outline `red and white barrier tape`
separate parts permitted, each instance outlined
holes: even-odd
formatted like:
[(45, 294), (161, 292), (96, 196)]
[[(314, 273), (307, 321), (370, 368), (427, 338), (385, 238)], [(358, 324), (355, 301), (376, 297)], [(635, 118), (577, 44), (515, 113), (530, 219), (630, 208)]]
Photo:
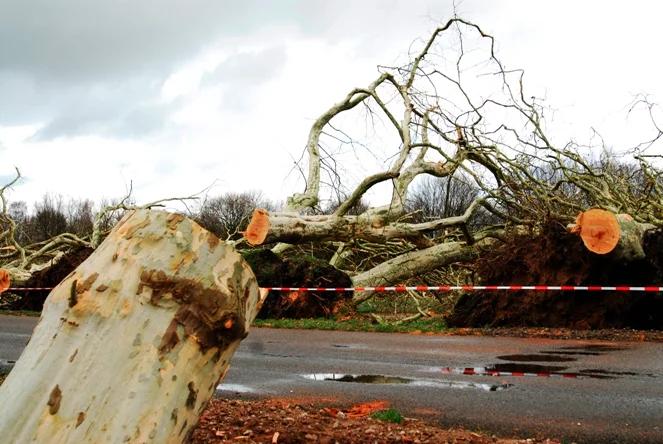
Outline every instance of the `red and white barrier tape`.
[[(452, 291), (496, 291), (500, 290), (513, 291), (586, 291), (590, 292), (595, 291), (647, 292), (663, 292), (663, 286), (579, 286), (563, 285), (559, 286), (545, 285), (473, 285), (451, 286), (428, 286), (421, 285), (417, 286), (383, 286), (361, 287), (261, 287), (266, 290), (281, 292), (359, 292), (363, 291), (386, 292), (431, 291), (447, 292)], [(18, 288), (8, 288), (7, 291), (39, 291), (52, 290), (52, 288)]]
[(52, 287), (48, 288), (34, 287), (35, 288), (29, 287), (18, 287), (16, 288), (9, 288), (5, 291), (42, 291), (51, 290), (54, 288)]
[(440, 369), (443, 374), (469, 375), (482, 376), (502, 376), (525, 377), (545, 377), (549, 378), (553, 377), (564, 378), (576, 378), (584, 376), (576, 373), (560, 372), (509, 372), (492, 370), (481, 367), (471, 368), (452, 368), (448, 367)]
[(363, 291), (386, 292), (429, 291), (438, 291), (442, 292), (457, 291), (480, 291), (485, 290), (490, 291), (501, 290), (518, 291), (522, 290), (533, 291), (613, 291), (636, 292), (663, 292), (663, 287), (659, 286), (576, 286), (564, 285), (560, 286), (542, 285), (473, 285), (451, 286), (421, 286), (384, 286), (362, 287), (329, 288), (325, 287), (264, 287), (264, 289), (272, 291), (291, 292), (358, 292)]

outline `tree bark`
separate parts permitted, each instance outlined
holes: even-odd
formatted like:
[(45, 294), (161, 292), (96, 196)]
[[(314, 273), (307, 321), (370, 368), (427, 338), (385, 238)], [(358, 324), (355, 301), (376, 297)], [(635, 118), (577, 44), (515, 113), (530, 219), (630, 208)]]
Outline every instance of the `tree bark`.
[(382, 242), (392, 239), (407, 239), (416, 243), (428, 243), (424, 238), (424, 234), (445, 228), (465, 226), (474, 212), (481, 204), (482, 200), (475, 200), (462, 215), (448, 217), (422, 223), (405, 223), (391, 220), (399, 214), (391, 214), (386, 210), (377, 209), (368, 211), (358, 216), (319, 215), (307, 216), (295, 213), (279, 212), (268, 212), (259, 208), (255, 213), (244, 234), (245, 238), (253, 245), (278, 242), (295, 243), (300, 243), (312, 241), (347, 241), (353, 239), (362, 239), (374, 242)]
[[(617, 214), (613, 216), (616, 224), (619, 228), (619, 233), (618, 240), (613, 249), (601, 254), (609, 254), (614, 259), (626, 261), (632, 261), (640, 259), (644, 259), (646, 255), (643, 248), (644, 238), (647, 232), (657, 229), (655, 225), (646, 223), (637, 222), (629, 214)], [(575, 233), (580, 233), (581, 237), (584, 235), (580, 215), (575, 224), (569, 224), (567, 227), (568, 231)], [(587, 241), (583, 239), (587, 248), (591, 251), (593, 250), (587, 246)], [(586, 236), (590, 236), (594, 233), (590, 233)]]
[(3, 442), (85, 443), (120, 442), (179, 443), (185, 441), (227, 369), (232, 356), (255, 316), (259, 299), (258, 285), (250, 268), (232, 248), (184, 216), (159, 211), (139, 210), (127, 214), (92, 255), (54, 289), (46, 301), (41, 318), (28, 345), (0, 390), (0, 428)]
[(618, 214), (617, 218), (621, 231), (621, 235), (618, 243), (613, 253), (618, 258), (627, 261), (632, 261), (645, 258), (646, 254), (643, 248), (645, 235), (650, 231), (656, 229), (656, 226), (646, 223), (640, 223), (633, 220), (633, 218), (626, 214)]
[[(457, 262), (466, 262), (476, 258), (480, 248), (487, 246), (495, 241), (491, 238), (486, 238), (473, 245), (468, 245), (463, 242), (449, 242), (440, 244), (424, 249), (406, 253), (384, 262), (373, 268), (352, 278), (353, 286), (361, 287), (399, 284), (413, 276), (420, 275)], [(353, 303), (358, 304), (372, 297), (373, 292), (356, 292), (353, 298)]]

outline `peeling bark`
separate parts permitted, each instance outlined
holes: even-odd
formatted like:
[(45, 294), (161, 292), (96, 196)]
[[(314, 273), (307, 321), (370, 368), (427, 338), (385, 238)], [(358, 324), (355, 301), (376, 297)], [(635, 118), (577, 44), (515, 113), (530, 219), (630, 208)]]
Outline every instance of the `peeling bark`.
[(53, 290), (46, 301), (41, 319), (28, 345), (0, 390), (0, 427), (5, 442), (68, 442), (73, 443), (132, 442), (183, 443), (228, 367), (230, 359), (254, 318), (260, 296), (255, 278), (249, 267), (231, 247), (183, 216), (157, 211), (139, 210), (128, 213), (95, 252)]
[[(347, 241), (355, 239), (361, 239), (376, 242), (382, 242), (392, 239), (407, 239), (419, 244), (425, 244), (424, 234), (449, 227), (464, 226), (483, 201), (475, 200), (462, 215), (444, 218), (429, 222), (419, 223), (408, 223), (393, 221), (400, 213), (391, 214), (377, 210), (369, 211), (357, 216), (320, 215), (312, 216), (306, 216), (295, 213), (279, 212), (269, 213), (265, 210), (256, 210), (262, 216), (252, 219), (244, 235), (251, 244), (282, 242), (297, 244), (312, 241)], [(254, 221), (262, 225), (261, 229), (253, 226)], [(257, 231), (261, 232), (259, 236), (252, 235)]]
[[(386, 261), (371, 269), (352, 278), (353, 286), (368, 286), (391, 285), (400, 283), (414, 275), (422, 274), (453, 263), (467, 261), (474, 259), (479, 251), (478, 247), (485, 246), (494, 241), (493, 239), (485, 239), (471, 246), (461, 242), (448, 242), (424, 249), (403, 254), (393, 259)], [(353, 298), (355, 304), (362, 302), (370, 298), (374, 294), (371, 292), (357, 292)]]
[(395, 284), (418, 273), (424, 273), (448, 264), (473, 258), (476, 249), (461, 242), (448, 242), (424, 249), (404, 254), (384, 262), (368, 271), (353, 277), (353, 285), (358, 286), (390, 285)]

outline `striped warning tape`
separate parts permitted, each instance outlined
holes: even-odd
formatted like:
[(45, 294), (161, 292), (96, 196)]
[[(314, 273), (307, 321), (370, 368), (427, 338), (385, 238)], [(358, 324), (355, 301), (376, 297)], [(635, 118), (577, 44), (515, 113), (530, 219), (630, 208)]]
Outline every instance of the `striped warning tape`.
[(19, 287), (15, 288), (9, 288), (5, 291), (40, 291), (51, 290), (55, 287)]
[[(495, 291), (499, 290), (516, 291), (590, 291), (649, 292), (663, 292), (663, 286), (598, 286), (594, 285), (586, 286), (579, 286), (563, 285), (559, 286), (545, 285), (472, 285), (450, 286), (428, 286), (420, 285), (418, 286), (390, 286), (344, 287), (261, 287), (265, 290), (281, 292), (360, 292), (364, 291), (383, 292), (431, 291), (449, 292), (450, 291)], [(9, 288), (5, 291), (38, 291), (51, 290), (54, 288), (28, 287), (17, 287), (15, 288)]]
[(559, 372), (513, 372), (497, 371), (482, 367), (454, 368), (449, 367), (440, 369), (443, 374), (469, 375), (482, 376), (502, 376), (525, 377), (544, 377), (551, 378), (555, 377), (562, 378), (576, 378), (584, 376), (577, 373)]
[(578, 286), (564, 285), (560, 286), (542, 285), (473, 285), (451, 286), (420, 286), (383, 286), (361, 287), (265, 287), (262, 288), (272, 291), (291, 292), (359, 292), (363, 291), (386, 292), (429, 291), (439, 291), (443, 292), (456, 291), (480, 291), (485, 290), (489, 291), (502, 290), (518, 291), (522, 290), (533, 291), (613, 291), (636, 292), (663, 292), (663, 287), (659, 286)]

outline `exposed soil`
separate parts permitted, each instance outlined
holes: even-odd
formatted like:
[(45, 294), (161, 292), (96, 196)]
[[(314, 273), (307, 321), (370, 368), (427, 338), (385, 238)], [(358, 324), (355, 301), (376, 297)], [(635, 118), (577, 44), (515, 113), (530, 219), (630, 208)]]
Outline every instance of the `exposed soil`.
[[(636, 340), (644, 334), (646, 340), (659, 340), (657, 334), (615, 332), (611, 329), (663, 330), (663, 293), (490, 291), (466, 293), (460, 297), (446, 320), (449, 326), (481, 328), (480, 332), (453, 332), (457, 334), (471, 334), (573, 338), (597, 339), (618, 337), (622, 340)], [(563, 226), (551, 222), (540, 234), (514, 237), (502, 245), (484, 253), (475, 265), (483, 284), (616, 285), (661, 285), (663, 281), (663, 231), (654, 231), (645, 237), (643, 244), (647, 259), (624, 261), (617, 252), (599, 256), (588, 251), (577, 236), (566, 232)], [(250, 250), (243, 254), (252, 267), (261, 286), (351, 287), (350, 277), (323, 261), (309, 257), (280, 258), (268, 250)], [(258, 318), (308, 318), (331, 317), (348, 307), (351, 294), (318, 292), (271, 292), (259, 313)], [(90, 255), (91, 249), (81, 248), (68, 253), (57, 265), (36, 274), (26, 287), (53, 287)], [(2, 302), (2, 309), (40, 311), (49, 291), (27, 291), (5, 296)], [(531, 327), (524, 332), (512, 329), (515, 327)], [(555, 326), (574, 330), (554, 330)]]
[[(307, 257), (280, 258), (269, 250), (250, 250), (242, 254), (255, 273), (260, 286), (268, 287), (277, 287), (281, 286), (290, 287), (352, 287), (351, 279), (345, 273), (317, 258)], [(271, 291), (268, 296), (259, 313), (257, 318), (290, 318), (294, 319), (305, 318), (330, 317), (344, 307), (351, 297), (351, 293), (333, 292), (277, 292)]]
[(548, 439), (514, 439), (502, 438), (461, 429), (446, 429), (428, 424), (420, 419), (406, 418), (399, 424), (381, 421), (371, 418), (368, 411), (361, 413), (361, 408), (344, 408), (315, 400), (293, 400), (283, 399), (256, 401), (213, 399), (208, 406), (190, 440), (190, 444), (217, 443), (330, 443), (473, 443), (477, 444), (492, 443), (512, 444), (519, 443), (559, 443), (559, 441)]
[[(558, 440), (542, 439), (506, 439), (461, 429), (446, 429), (428, 424), (422, 420), (405, 417), (400, 424), (380, 421), (369, 416), (376, 407), (370, 408), (365, 405), (355, 406), (345, 409), (327, 400), (298, 400), (278, 399), (253, 401), (212, 399), (203, 413), (189, 440), (189, 444), (226, 443), (331, 443), (473, 443), (530, 444), (541, 443), (558, 444)], [(0, 386), (6, 376), (0, 374)], [(385, 403), (375, 403), (381, 408)]]
[[(484, 253), (477, 263), (477, 272), (483, 284), (508, 285), (546, 284), (551, 285), (630, 285), (634, 286), (661, 285), (663, 260), (660, 249), (663, 236), (658, 230), (645, 237), (644, 248), (647, 259), (625, 261), (618, 250), (606, 255), (598, 255), (588, 251), (578, 236), (566, 232), (562, 225), (551, 223), (538, 234), (516, 236), (502, 245)], [(466, 293), (460, 297), (448, 319), (449, 325), (459, 327), (518, 327), (522, 326), (565, 327), (581, 330), (614, 328), (663, 329), (663, 293), (597, 292), (571, 292), (491, 291)]]
[[(41, 271), (33, 273), (31, 279), (23, 286), (29, 288), (51, 288), (57, 285), (70, 273), (88, 257), (90, 256), (93, 250), (87, 247), (79, 247), (68, 252), (53, 266)], [(51, 290), (16, 291), (17, 297), (12, 299), (12, 302), (3, 308), (11, 310), (18, 310), (41, 311), (45, 300)]]

